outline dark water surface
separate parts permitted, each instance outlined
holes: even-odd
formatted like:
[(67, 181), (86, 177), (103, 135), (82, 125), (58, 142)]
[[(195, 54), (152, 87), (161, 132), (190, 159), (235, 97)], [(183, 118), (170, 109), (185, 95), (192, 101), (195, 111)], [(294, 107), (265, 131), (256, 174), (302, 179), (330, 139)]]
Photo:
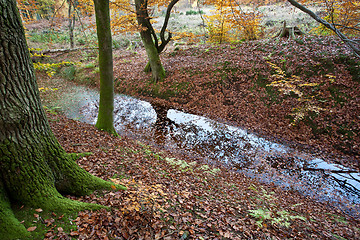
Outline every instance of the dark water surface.
[[(114, 124), (117, 131), (120, 135), (126, 135), (143, 141), (149, 144), (154, 144), (190, 155), (195, 155), (210, 161), (216, 161), (231, 165), (248, 176), (257, 179), (262, 182), (275, 184), (290, 189), (297, 190), (320, 201), (327, 201), (351, 215), (360, 217), (360, 173), (340, 165), (328, 163), (322, 157), (299, 151), (292, 147), (272, 142), (240, 128), (217, 122), (207, 118), (171, 109), (167, 112), (167, 122), (162, 118), (160, 123), (156, 112), (150, 103), (126, 96), (117, 95), (115, 101), (115, 111)], [(68, 117), (92, 124), (96, 122), (99, 94), (95, 91), (83, 87), (75, 87), (67, 92), (58, 103)]]

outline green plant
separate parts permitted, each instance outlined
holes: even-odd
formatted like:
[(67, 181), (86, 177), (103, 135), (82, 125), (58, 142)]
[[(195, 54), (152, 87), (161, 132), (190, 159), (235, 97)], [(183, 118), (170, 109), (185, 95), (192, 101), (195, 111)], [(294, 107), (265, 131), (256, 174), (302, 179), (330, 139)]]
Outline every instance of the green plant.
[(272, 219), (272, 215), (271, 217), (272, 211), (271, 213), (268, 209), (264, 209), (258, 208), (260, 209), (252, 210), (248, 210), (250, 215), (256, 218), (260, 218), (259, 219), (256, 223), (259, 227), (262, 227), (265, 220)]
[[(317, 116), (321, 111), (327, 110), (316, 105), (316, 104), (311, 97), (307, 97), (305, 94), (305, 89), (311, 87), (317, 87), (320, 83), (309, 83), (302, 80), (299, 76), (295, 75), (288, 76), (280, 67), (273, 63), (269, 61), (267, 61), (270, 66), (275, 73), (271, 76), (276, 79), (269, 84), (266, 85), (268, 86), (276, 88), (282, 93), (289, 96), (297, 98), (298, 106), (294, 108), (291, 114), (289, 114), (293, 116), (291, 125), (294, 125), (299, 122), (305, 119), (309, 114)], [(330, 78), (330, 82), (335, 81), (333, 78)]]
[(91, 68), (95, 68), (96, 67), (95, 62), (90, 62), (88, 63), (84, 65), (83, 64), (83, 68), (87, 69)]
[(40, 71), (44, 71), (49, 75), (47, 76), (51, 77), (56, 73), (57, 69), (58, 69), (64, 66), (69, 66), (78, 64), (79, 63), (64, 61), (57, 63), (43, 63), (37, 62), (33, 63), (35, 69)]
[[(260, 192), (253, 184), (248, 188), (256, 192), (257, 196), (256, 198), (259, 202), (256, 209), (248, 210), (249, 215), (257, 219), (256, 223), (259, 227), (263, 227), (263, 222), (269, 221), (273, 225), (288, 227), (291, 225), (290, 221), (293, 220), (298, 219), (306, 221), (306, 218), (302, 216), (292, 214), (287, 211), (280, 208), (276, 203), (277, 199), (274, 192), (269, 192), (262, 188)], [(293, 207), (303, 204), (301, 203), (291, 206)]]
[(70, 65), (72, 66), (65, 67), (62, 71), (62, 75), (63, 73), (64, 77), (70, 81), (74, 80), (75, 79), (76, 71), (77, 70), (75, 65)]
[(29, 32), (28, 35), (28, 40), (32, 42), (41, 43), (67, 43), (69, 39), (67, 33), (59, 31), (54, 31), (44, 30), (46, 31), (39, 32), (33, 31), (35, 32)]
[(220, 172), (221, 172), (221, 170), (217, 168), (215, 168), (211, 169), (208, 165), (202, 165), (199, 169), (203, 171), (205, 172), (203, 173), (209, 173), (207, 174), (215, 175)]
[(205, 13), (201, 10), (196, 11), (191, 9), (192, 10), (186, 11), (185, 15), (192, 15), (203, 14)]
[(97, 74), (95, 73), (100, 73), (100, 71), (99, 67), (95, 67), (93, 71), (91, 72), (93, 73)]
[(53, 115), (57, 115), (61, 108), (62, 107), (55, 107), (57, 106), (51, 107), (43, 106), (43, 107), (45, 110), (46, 111), (51, 114)]
[(182, 160), (178, 160), (174, 158), (170, 158), (166, 157), (164, 160), (171, 165), (181, 170), (182, 172), (193, 171), (193, 166), (196, 165), (196, 162), (187, 163), (186, 161)]

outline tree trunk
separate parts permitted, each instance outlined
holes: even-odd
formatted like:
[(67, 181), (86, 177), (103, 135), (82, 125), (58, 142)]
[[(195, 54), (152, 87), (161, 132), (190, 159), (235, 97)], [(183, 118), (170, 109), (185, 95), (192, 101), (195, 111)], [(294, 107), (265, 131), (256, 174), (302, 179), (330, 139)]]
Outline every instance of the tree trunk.
[[(68, 0), (68, 4), (69, 6), (68, 10), (69, 26), (69, 30), (70, 48), (73, 49), (74, 47), (74, 30), (76, 18), (75, 17), (75, 6), (73, 1), (72, 0)], [(73, 12), (72, 10), (73, 8)]]
[(279, 38), (288, 37), (290, 39), (295, 39), (295, 35), (306, 35), (296, 26), (292, 27), (288, 27), (286, 24), (286, 21), (284, 21), (282, 29), (279, 32), (275, 37), (275, 38)]
[[(151, 18), (147, 17), (144, 22), (149, 30), (149, 34), (153, 37), (155, 41), (154, 44), (156, 48), (159, 55), (160, 55), (163, 50), (164, 50), (166, 46), (170, 41), (172, 37), (172, 36), (171, 32), (168, 32), (168, 36), (169, 37), (165, 38), (165, 34), (166, 30), (169, 20), (172, 9), (179, 0), (172, 0), (169, 4), (167, 8), (165, 17), (163, 25), (161, 29), (160, 34), (161, 43), (159, 46), (159, 41), (158, 41), (153, 29), (152, 28), (150, 21), (146, 21), (146, 19), (150, 19)], [(152, 71), (151, 67), (151, 63), (149, 60), (148, 62), (144, 69), (145, 72), (150, 72)], [(145, 13), (144, 11), (145, 16), (149, 16), (148, 15), (147, 9), (144, 8)], [(165, 72), (164, 70), (164, 74), (165, 76)], [(140, 8), (139, 11), (141, 10)]]
[(97, 121), (95, 125), (98, 129), (106, 131), (113, 134), (116, 134), (113, 124), (114, 95), (113, 65), (112, 46), (112, 41), (110, 25), (110, 19), (109, 0), (94, 0), (96, 17), (97, 32), (99, 49), (99, 58), (100, 80), (100, 94), (99, 111)]
[(146, 51), (148, 57), (153, 79), (155, 82), (160, 81), (165, 78), (165, 70), (162, 65), (160, 58), (160, 55), (152, 37), (150, 19), (147, 9), (147, 0), (135, 0), (135, 4), (137, 16), (138, 23), (141, 28), (140, 35)]
[(0, 236), (4, 239), (10, 239), (21, 238), (28, 234), (23, 225), (18, 222), (13, 215), (10, 207), (9, 200), (19, 202), (25, 205), (55, 211), (76, 211), (87, 208), (98, 208), (102, 206), (73, 201), (62, 196), (59, 192), (69, 194), (79, 195), (88, 194), (96, 189), (105, 188), (110, 189), (112, 184), (96, 177), (81, 169), (61, 147), (51, 131), (41, 103), (32, 65), (20, 17), (15, 0), (0, 0), (0, 140)]

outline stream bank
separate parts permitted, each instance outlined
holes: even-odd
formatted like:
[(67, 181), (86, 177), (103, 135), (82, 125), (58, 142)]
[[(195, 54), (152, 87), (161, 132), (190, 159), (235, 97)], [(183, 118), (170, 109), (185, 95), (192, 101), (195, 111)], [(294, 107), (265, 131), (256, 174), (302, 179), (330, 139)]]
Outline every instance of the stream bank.
[[(335, 206), (339, 207), (348, 214), (359, 217), (360, 209), (360, 173), (355, 170), (336, 164), (328, 163), (323, 157), (300, 151), (290, 146), (273, 142), (237, 127), (217, 122), (207, 118), (171, 109), (164, 109), (159, 106), (153, 107), (150, 103), (123, 95), (116, 95), (114, 113), (114, 126), (120, 136), (127, 136), (158, 147), (176, 152), (180, 151), (188, 156), (195, 156), (202, 159), (211, 164), (224, 164), (233, 169), (262, 182), (275, 184), (289, 190), (295, 190), (322, 202), (326, 201)], [(73, 86), (64, 94), (56, 104), (61, 107), (67, 117), (92, 124), (96, 121), (99, 94), (94, 90), (78, 86)]]

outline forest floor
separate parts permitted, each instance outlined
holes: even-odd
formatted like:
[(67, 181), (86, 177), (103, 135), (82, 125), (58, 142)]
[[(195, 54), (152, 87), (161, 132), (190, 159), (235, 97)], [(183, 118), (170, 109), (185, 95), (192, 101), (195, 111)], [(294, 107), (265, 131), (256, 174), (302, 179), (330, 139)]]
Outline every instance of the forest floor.
[[(115, 50), (114, 55), (115, 85), (117, 92), (135, 96), (165, 107), (179, 109), (239, 126), (277, 141), (336, 157), (338, 162), (359, 170), (360, 91), (359, 62), (337, 40), (330, 37), (305, 37), (294, 40), (264, 40), (231, 45), (184, 45), (169, 48), (161, 57), (168, 76), (163, 82), (153, 83), (149, 75), (142, 71), (146, 63), (145, 53), (141, 49), (126, 50)], [(325, 204), (316, 202), (294, 191), (286, 191), (273, 185), (261, 184), (223, 166), (209, 166), (201, 159), (194, 160), (173, 152), (169, 153), (127, 138), (116, 138), (95, 130), (92, 126), (68, 119), (61, 115), (49, 115), (50, 122), (57, 137), (67, 152), (92, 152), (88, 155), (77, 160), (82, 167), (91, 173), (105, 179), (113, 178), (114, 182), (128, 186), (129, 191), (98, 193), (79, 199), (83, 201), (95, 202), (112, 207), (112, 211), (82, 212), (75, 221), (78, 230), (68, 233), (51, 228), (47, 236), (77, 236), (81, 239), (97, 238), (126, 239), (284, 239), (292, 238), (307, 239), (360, 239), (360, 222)], [(69, 60), (82, 62), (79, 67), (70, 66), (61, 70), (60, 75), (77, 83), (98, 87), (98, 73), (93, 50), (55, 56), (51, 61)], [(45, 77), (39, 80), (39, 87), (47, 85)]]
[[(254, 41), (228, 45), (212, 45), (206, 44), (169, 47), (162, 55), (162, 61), (167, 73), (166, 80), (154, 84), (150, 75), (142, 72), (147, 60), (145, 52), (139, 48), (131, 50), (114, 50), (115, 92), (140, 98), (165, 108), (171, 108), (208, 117), (215, 120), (237, 126), (279, 142), (285, 143), (329, 156), (329, 161), (335, 161), (360, 171), (360, 62), (344, 47), (342, 42), (332, 37), (321, 37), (309, 36), (290, 40), (286, 39)], [(63, 75), (78, 83), (98, 88), (98, 71), (95, 51), (84, 51), (61, 55), (58, 59), (69, 59), (81, 63), (79, 67), (72, 66), (64, 69)]]
[[(96, 192), (88, 196), (81, 197), (65, 196), (72, 199), (99, 204), (110, 207), (111, 211), (84, 211), (70, 219), (59, 214), (44, 215), (39, 208), (28, 211), (34, 213), (24, 224), (30, 231), (43, 231), (44, 239), (71, 239), (75, 238), (82, 239), (295, 239), (360, 239), (360, 223), (358, 219), (351, 218), (335, 208), (324, 203), (317, 202), (294, 191), (285, 190), (270, 184), (261, 184), (231, 169), (206, 165), (201, 159), (197, 161), (176, 154), (158, 150), (131, 139), (115, 137), (98, 130), (94, 126), (67, 118), (60, 114), (48, 114), (49, 121), (54, 134), (68, 153), (85, 153), (76, 160), (79, 165), (95, 176), (127, 186), (128, 191), (114, 191)], [(60, 224), (71, 225), (71, 230), (66, 230), (66, 226)]]

